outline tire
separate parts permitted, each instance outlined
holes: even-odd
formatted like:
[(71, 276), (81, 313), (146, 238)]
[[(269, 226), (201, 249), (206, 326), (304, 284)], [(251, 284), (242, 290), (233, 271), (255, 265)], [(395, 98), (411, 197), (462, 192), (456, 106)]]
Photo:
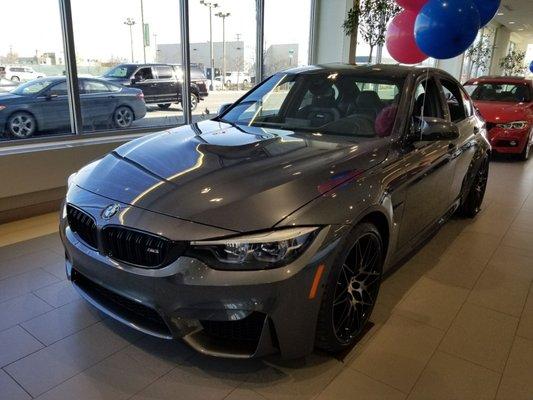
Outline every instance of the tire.
[(11, 78), (11, 82), (12, 81), (20, 82), (20, 78), (17, 76), (12, 76)]
[(23, 139), (31, 137), (37, 130), (37, 123), (33, 115), (26, 112), (16, 112), (8, 118), (7, 125), (7, 132), (13, 137), (19, 139)]
[(113, 112), (113, 125), (118, 129), (125, 129), (130, 128), (134, 120), (134, 114), (131, 108), (127, 106), (120, 106)]
[(380, 287), (385, 256), (381, 236), (377, 228), (372, 223), (361, 223), (355, 227), (345, 240), (344, 248), (339, 254), (328, 276), (319, 313), (315, 341), (315, 346), (323, 350), (334, 353), (344, 350), (352, 346), (362, 332), (371, 315)]
[(520, 153), (519, 158), (524, 161), (526, 161), (529, 159), (531, 148), (531, 142), (530, 144), (531, 138), (531, 132), (527, 139), (526, 144), (524, 147), (523, 151)]
[(157, 106), (161, 109), (165, 110), (170, 108), (171, 104), (172, 103), (166, 103), (162, 104), (157, 104)]
[(458, 211), (458, 214), (463, 217), (470, 218), (474, 218), (480, 211), (484, 196), (488, 179), (489, 165), (489, 159), (488, 154), (482, 161), (479, 167), (468, 191)]
[[(194, 93), (191, 93), (190, 96), (190, 107), (191, 111), (195, 111), (198, 106), (199, 100), (198, 96)], [(181, 103), (182, 108), (183, 110), (183, 103)]]

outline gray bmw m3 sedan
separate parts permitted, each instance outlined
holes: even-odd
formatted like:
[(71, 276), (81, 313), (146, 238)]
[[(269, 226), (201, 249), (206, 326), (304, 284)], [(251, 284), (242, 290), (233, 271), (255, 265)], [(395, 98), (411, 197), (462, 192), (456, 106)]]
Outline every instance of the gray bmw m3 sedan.
[(246, 358), (278, 353), (285, 358), (303, 357), (317, 347), (334, 353), (348, 348), (359, 338), (373, 310), (383, 276), (415, 249), (453, 214), (473, 218), (480, 210), (487, 182), (490, 150), (485, 127), (466, 92), (454, 78), (441, 70), (382, 65), (358, 66), (336, 64), (292, 69), (269, 77), (232, 105), (224, 106), (217, 118), (132, 140), (71, 175), (61, 217), (61, 236), (65, 247), (67, 275), (81, 295), (104, 313), (136, 329), (161, 338), (181, 339), (198, 351), (215, 356)]

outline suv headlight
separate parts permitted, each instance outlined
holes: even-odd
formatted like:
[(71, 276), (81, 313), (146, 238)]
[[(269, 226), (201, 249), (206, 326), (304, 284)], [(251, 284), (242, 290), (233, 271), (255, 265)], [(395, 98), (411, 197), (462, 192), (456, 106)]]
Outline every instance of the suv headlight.
[(211, 241), (193, 241), (187, 254), (199, 259), (215, 269), (236, 270), (258, 270), (276, 268), (286, 265), (298, 258), (308, 247), (319, 231), (319, 227), (297, 227), (293, 228), (283, 229)]
[(497, 123), (497, 127), (501, 128), (506, 129), (520, 130), (525, 128), (528, 126), (528, 122), (526, 121), (513, 121), (513, 122), (498, 124)]

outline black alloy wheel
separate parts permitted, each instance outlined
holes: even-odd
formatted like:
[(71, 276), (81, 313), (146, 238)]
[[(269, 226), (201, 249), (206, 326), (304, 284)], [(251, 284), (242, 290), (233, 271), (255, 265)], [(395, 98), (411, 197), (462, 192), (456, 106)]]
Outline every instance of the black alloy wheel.
[(370, 317), (377, 299), (381, 282), (384, 253), (380, 234), (374, 225), (367, 223), (359, 224), (350, 236), (351, 246), (343, 253), (342, 262), (331, 270), (323, 297), (317, 329), (316, 343), (318, 347), (328, 351), (336, 352), (345, 349), (353, 344), (363, 331)]
[(481, 164), (478, 169), (472, 183), (468, 193), (459, 211), (459, 214), (468, 218), (473, 218), (480, 212), (485, 193), (488, 180), (489, 166), (489, 159), (487, 155), (481, 162)]

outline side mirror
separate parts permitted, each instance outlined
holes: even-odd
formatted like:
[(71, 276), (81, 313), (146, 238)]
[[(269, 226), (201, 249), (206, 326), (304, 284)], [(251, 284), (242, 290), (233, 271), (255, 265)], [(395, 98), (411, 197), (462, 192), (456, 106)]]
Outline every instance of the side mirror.
[(220, 106), (218, 111), (218, 115), (222, 115), (228, 109), (232, 106), (232, 103), (225, 103)]
[(438, 118), (424, 118), (418, 123), (412, 134), (413, 141), (427, 141), (450, 140), (456, 140), (459, 136), (459, 130), (455, 124)]
[(45, 95), (45, 99), (47, 100), (51, 100), (58, 97), (58, 95), (56, 94), (48, 93)]
[(130, 84), (133, 85), (135, 84), (140, 80), (134, 77), (130, 79)]

